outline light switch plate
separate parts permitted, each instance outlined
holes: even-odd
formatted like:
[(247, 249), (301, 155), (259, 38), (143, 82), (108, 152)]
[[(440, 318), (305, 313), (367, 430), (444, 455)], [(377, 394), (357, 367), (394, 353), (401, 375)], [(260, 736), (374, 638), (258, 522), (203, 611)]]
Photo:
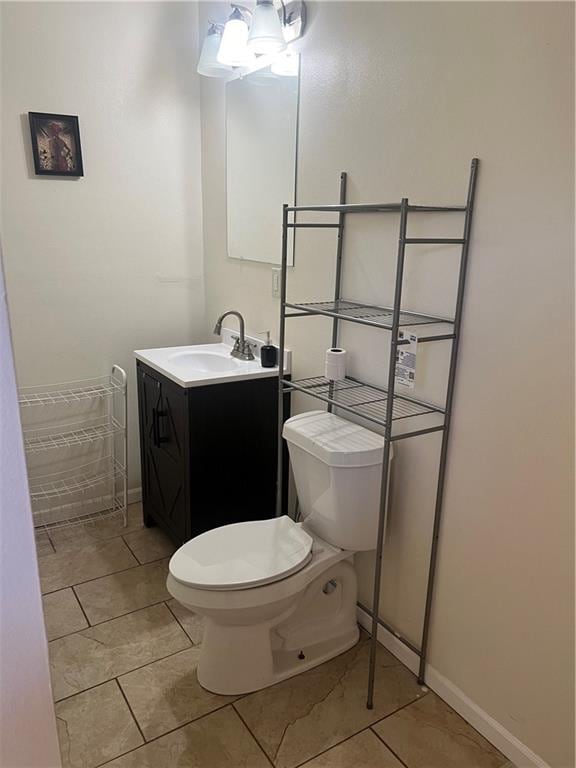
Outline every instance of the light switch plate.
[(281, 292), (281, 268), (272, 268), (272, 298), (280, 298)]

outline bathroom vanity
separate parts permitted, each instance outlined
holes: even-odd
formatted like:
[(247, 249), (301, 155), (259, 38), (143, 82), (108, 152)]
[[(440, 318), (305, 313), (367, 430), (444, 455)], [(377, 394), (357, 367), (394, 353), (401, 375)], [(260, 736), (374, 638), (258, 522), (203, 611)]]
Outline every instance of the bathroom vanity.
[[(207, 530), (231, 523), (269, 518), (275, 516), (277, 456), (277, 422), (278, 368), (261, 368), (258, 354), (253, 362), (237, 361), (230, 357), (230, 346), (226, 343), (137, 351), (137, 378), (144, 522), (148, 526), (159, 525), (178, 545)], [(289, 415), (290, 400), (285, 399), (285, 418)]]

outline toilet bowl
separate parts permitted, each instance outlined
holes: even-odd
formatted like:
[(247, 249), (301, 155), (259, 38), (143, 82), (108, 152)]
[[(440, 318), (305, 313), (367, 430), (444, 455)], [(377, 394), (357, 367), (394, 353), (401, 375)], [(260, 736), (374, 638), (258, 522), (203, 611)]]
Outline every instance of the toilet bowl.
[(375, 549), (379, 508), (383, 437), (330, 413), (315, 411), (293, 417), (285, 422), (283, 434), (287, 441), (300, 504), (302, 523), (297, 523), (287, 516), (224, 526), (199, 535), (182, 546), (170, 559), (167, 589), (174, 598), (191, 611), (205, 618), (205, 629), (197, 671), (200, 685), (218, 694), (239, 694), (261, 689), (320, 664), (352, 647), (360, 637), (356, 619), (357, 582), (352, 560), (355, 551)]

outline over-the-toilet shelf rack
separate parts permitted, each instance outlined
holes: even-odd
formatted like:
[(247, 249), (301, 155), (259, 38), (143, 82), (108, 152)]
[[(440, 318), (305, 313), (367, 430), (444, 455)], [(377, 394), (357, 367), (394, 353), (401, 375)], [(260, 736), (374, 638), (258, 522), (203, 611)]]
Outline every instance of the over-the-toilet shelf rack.
[[(127, 377), (123, 369), (115, 364), (108, 376), (44, 386), (23, 387), (19, 389), (19, 404), (24, 418), (29, 413), (37, 420), (47, 415), (46, 408), (57, 415), (47, 425), (25, 427), (23, 432), (24, 444), (29, 466), (29, 487), (35, 528), (50, 529), (84, 523), (120, 514), (126, 522), (127, 498)], [(31, 466), (31, 456), (54, 454), (59, 463), (67, 464), (70, 457), (69, 451), (80, 448), (84, 451), (94, 450), (99, 455), (87, 461), (71, 461), (69, 467), (47, 473)], [(67, 416), (67, 408), (76, 406), (81, 412)]]
[[(329, 411), (336, 408), (383, 427), (384, 435), (381, 493), (372, 607), (370, 611), (372, 622), (367, 704), (368, 708), (373, 708), (374, 682), (378, 623), (419, 656), (419, 683), (424, 684), (447, 455), (461, 324), (476, 181), (479, 162), (475, 157), (471, 164), (466, 205), (453, 206), (426, 206), (409, 204), (407, 197), (398, 203), (372, 204), (346, 204), (347, 173), (342, 173), (340, 179), (340, 202), (334, 205), (284, 206), (280, 303), (279, 363), (277, 513), (282, 514), (283, 453), (282, 448), (283, 396), (286, 392), (297, 391), (326, 403)], [(384, 538), (389, 500), (387, 495), (390, 451), (392, 442), (435, 432), (441, 433), (440, 455), (425, 606), (420, 647), (415, 645), (378, 616)], [(332, 317), (332, 347), (338, 347), (340, 320), (387, 330), (391, 333), (386, 388), (363, 382), (349, 376), (338, 382), (318, 376), (297, 380), (285, 378), (283, 368), (286, 319), (309, 316)], [(383, 307), (342, 299), (342, 272), (344, 228), (347, 214), (397, 213), (400, 217), (393, 306)], [(405, 252), (407, 245), (435, 245), (460, 246), (461, 252), (454, 318), (441, 317), (402, 309)], [(333, 300), (299, 303), (286, 301), (289, 230), (306, 228), (337, 230), (336, 273)], [(397, 393), (395, 385), (397, 350), (408, 341), (399, 338), (399, 328), (419, 326), (418, 344), (442, 341), (452, 342), (445, 402), (442, 406)], [(408, 214), (429, 214), (464, 214), (463, 234), (461, 238), (407, 237)], [(296, 220), (297, 213), (332, 213), (338, 216), (337, 222), (307, 222)], [(393, 427), (402, 423), (402, 429), (393, 431)]]

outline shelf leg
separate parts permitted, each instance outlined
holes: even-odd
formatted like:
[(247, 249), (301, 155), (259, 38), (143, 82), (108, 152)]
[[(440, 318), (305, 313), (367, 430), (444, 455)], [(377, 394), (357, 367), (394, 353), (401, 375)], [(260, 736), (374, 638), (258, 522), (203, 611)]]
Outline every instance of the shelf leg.
[(372, 621), (370, 647), (367, 704), (367, 709), (373, 709), (376, 656), (378, 642), (377, 638), (381, 580), (384, 540), (389, 505), (388, 490), (389, 466), (391, 444), (395, 381), (396, 358), (402, 294), (405, 249), (408, 209), (408, 199), (404, 198), (401, 203), (400, 224), (400, 231), (398, 247), (395, 286), (395, 291), (391, 333), (388, 378), (388, 391), (386, 404), (385, 437), (383, 456), (380, 508), (378, 527), (372, 607)]
[[(343, 241), (345, 218), (345, 214), (340, 211), (338, 219), (337, 251), (336, 256), (336, 268), (334, 297), (335, 307), (337, 302), (341, 297), (342, 268), (343, 248)], [(346, 204), (347, 172), (341, 172), (340, 179), (340, 185), (339, 200), (340, 204)], [(337, 317), (334, 317), (333, 321), (331, 345), (334, 348), (338, 346), (339, 328), (339, 321)], [(329, 398), (333, 399), (334, 389), (333, 381), (329, 386)], [(334, 406), (329, 404), (327, 409), (331, 414)]]
[(422, 632), (421, 651), (418, 676), (418, 683), (425, 686), (425, 676), (430, 623), (436, 571), (439, 538), (444, 492), (445, 476), (450, 430), (460, 333), (468, 260), (468, 254), (478, 166), (478, 158), (473, 158), (471, 166), (465, 218), (462, 250), (460, 264), (454, 325), (454, 332), (449, 369), (445, 411), (445, 427), (443, 431), (434, 517), (432, 544), (430, 558), (425, 608)]
[(276, 495), (276, 516), (280, 517), (283, 513), (283, 439), (282, 434), (284, 419), (284, 387), (283, 383), (284, 371), (285, 339), (285, 318), (288, 242), (288, 205), (284, 204), (282, 217), (282, 252), (281, 275), (280, 306), (279, 339), (278, 381), (277, 432), (277, 472)]

